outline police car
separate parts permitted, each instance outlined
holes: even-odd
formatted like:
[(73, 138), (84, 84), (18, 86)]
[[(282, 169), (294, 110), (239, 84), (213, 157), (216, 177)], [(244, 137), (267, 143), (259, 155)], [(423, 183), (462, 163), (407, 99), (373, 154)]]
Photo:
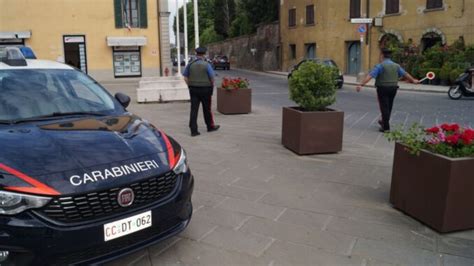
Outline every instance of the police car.
[(175, 140), (144, 120), (126, 110), (131, 98), (118, 92), (114, 98), (102, 87), (87, 75), (67, 65), (43, 60), (25, 60), (18, 48), (7, 48), (0, 51), (0, 265), (85, 264), (109, 261), (165, 239), (182, 231), (189, 223), (192, 212), (191, 197), (194, 185), (194, 180), (187, 163), (185, 151)]

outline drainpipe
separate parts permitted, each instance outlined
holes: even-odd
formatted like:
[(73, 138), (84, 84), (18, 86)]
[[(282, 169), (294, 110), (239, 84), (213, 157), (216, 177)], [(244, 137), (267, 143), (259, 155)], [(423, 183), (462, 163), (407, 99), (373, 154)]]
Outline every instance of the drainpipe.
[[(370, 69), (371, 63), (371, 34), (372, 26), (369, 26), (367, 32), (366, 40), (368, 49), (368, 69)], [(366, 13), (368, 18), (371, 18), (370, 13), (370, 0), (366, 0)]]

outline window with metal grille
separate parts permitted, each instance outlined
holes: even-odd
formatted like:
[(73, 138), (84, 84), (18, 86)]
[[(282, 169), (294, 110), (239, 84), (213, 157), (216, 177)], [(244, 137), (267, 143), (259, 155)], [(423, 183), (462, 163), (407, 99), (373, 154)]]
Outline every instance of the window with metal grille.
[(443, 1), (441, 0), (427, 0), (427, 4), (426, 8), (428, 9), (432, 9), (441, 8), (443, 7)]
[(294, 8), (289, 10), (288, 23), (289, 27), (295, 27), (296, 25), (296, 8)]
[(291, 59), (293, 60), (296, 59), (296, 46), (295, 44), (290, 44), (289, 47), (290, 60)]
[(386, 0), (386, 14), (395, 14), (399, 13), (399, 0)]
[(147, 28), (147, 0), (114, 0), (115, 24), (116, 28)]
[(311, 25), (315, 24), (314, 9), (314, 5), (309, 5), (307, 6), (306, 7), (306, 25)]
[(350, 18), (360, 18), (361, 16), (361, 5), (360, 0), (350, 0)]

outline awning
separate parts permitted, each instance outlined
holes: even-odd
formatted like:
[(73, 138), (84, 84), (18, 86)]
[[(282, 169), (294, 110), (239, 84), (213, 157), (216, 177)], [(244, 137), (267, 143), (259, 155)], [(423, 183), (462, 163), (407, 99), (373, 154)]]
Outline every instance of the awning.
[(31, 38), (31, 31), (15, 31), (11, 32), (0, 32), (0, 39), (24, 39)]
[(147, 38), (145, 37), (107, 37), (107, 45), (110, 46), (145, 46), (147, 43)]

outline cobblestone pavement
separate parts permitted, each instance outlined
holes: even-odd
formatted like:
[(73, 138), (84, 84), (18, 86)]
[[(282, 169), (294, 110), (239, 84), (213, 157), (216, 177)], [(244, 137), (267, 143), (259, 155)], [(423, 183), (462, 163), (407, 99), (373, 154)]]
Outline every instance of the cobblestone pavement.
[[(393, 154), (393, 144), (388, 143), (377, 130), (376, 123), (378, 116), (374, 90), (368, 89), (359, 95), (353, 92), (354, 87), (346, 87), (339, 93), (336, 107), (345, 111), (344, 147), (341, 153), (328, 155), (298, 156), (281, 146), (281, 106), (293, 104), (288, 100), (286, 80), (265, 74), (232, 71), (218, 73), (244, 76), (249, 78), (254, 89), (253, 113), (248, 115), (226, 116), (215, 113), (215, 119), (222, 127), (219, 132), (205, 133), (202, 116), (198, 117), (202, 135), (196, 138), (189, 137), (188, 121), (189, 103), (148, 104), (142, 105), (132, 103), (129, 110), (149, 120), (178, 140), (187, 149), (191, 168), (197, 181), (193, 198), (194, 212), (190, 226), (180, 235), (112, 263), (110, 265), (344, 265), (383, 265), (388, 264), (433, 265), (474, 265), (474, 230), (440, 235), (413, 219), (393, 209), (388, 202)], [(393, 123), (408, 124), (414, 121), (429, 125), (438, 122), (451, 121), (474, 125), (473, 111), (474, 101), (467, 100), (456, 102), (448, 100), (445, 94), (401, 93), (397, 99)], [(135, 85), (108, 84), (111, 92), (122, 91), (134, 96)]]

